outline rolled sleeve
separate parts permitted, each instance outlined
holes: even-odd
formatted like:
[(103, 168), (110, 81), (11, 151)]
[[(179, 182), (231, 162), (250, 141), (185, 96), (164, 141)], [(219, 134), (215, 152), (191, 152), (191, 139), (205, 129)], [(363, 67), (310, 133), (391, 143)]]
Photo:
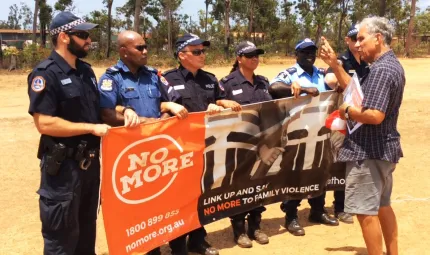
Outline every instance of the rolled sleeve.
[(28, 78), (28, 93), (30, 101), (28, 113), (32, 115), (35, 113), (39, 113), (45, 115), (56, 116), (57, 110), (58, 101), (55, 84), (56, 80), (54, 74), (49, 73), (49, 71), (34, 71)]
[(392, 80), (392, 76), (391, 71), (387, 69), (382, 67), (383, 68), (376, 68), (370, 71), (366, 81), (367, 84), (366, 89), (363, 93), (363, 97), (362, 107), (377, 110), (386, 113), (387, 108), (390, 98)]
[(280, 73), (270, 82), (270, 86), (277, 82), (281, 82), (286, 84), (289, 85), (292, 83), (291, 76), (287, 71), (285, 71)]
[(100, 107), (103, 108), (108, 108), (113, 109), (116, 107), (118, 99), (119, 88), (117, 83), (113, 76), (108, 74), (104, 74), (100, 79), (98, 85), (98, 89), (100, 93)]

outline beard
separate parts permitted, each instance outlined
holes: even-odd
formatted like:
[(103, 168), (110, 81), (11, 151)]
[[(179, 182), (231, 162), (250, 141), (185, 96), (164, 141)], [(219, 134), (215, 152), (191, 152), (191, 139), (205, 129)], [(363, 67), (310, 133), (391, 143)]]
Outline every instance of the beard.
[(86, 42), (82, 47), (77, 44), (75, 40), (71, 37), (70, 38), (70, 44), (67, 45), (67, 49), (74, 55), (78, 58), (83, 58), (87, 56), (88, 52), (88, 51), (83, 48), (88, 44)]

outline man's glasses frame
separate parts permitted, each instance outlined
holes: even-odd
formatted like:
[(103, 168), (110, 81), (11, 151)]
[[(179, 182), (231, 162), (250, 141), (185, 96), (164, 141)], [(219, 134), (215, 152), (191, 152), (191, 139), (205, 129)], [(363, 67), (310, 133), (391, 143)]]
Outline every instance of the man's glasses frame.
[(66, 31), (65, 33), (69, 35), (73, 35), (81, 39), (86, 40), (90, 37), (90, 34), (86, 31)]

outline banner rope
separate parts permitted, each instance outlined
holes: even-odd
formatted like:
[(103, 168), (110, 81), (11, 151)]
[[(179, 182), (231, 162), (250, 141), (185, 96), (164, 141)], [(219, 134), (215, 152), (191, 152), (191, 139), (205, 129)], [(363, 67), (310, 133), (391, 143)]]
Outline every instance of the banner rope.
[(421, 201), (430, 202), (430, 197), (424, 198), (416, 198), (412, 196), (408, 195), (399, 195), (401, 196), (397, 196), (394, 200), (391, 200), (391, 202), (400, 203), (398, 202), (413, 201)]

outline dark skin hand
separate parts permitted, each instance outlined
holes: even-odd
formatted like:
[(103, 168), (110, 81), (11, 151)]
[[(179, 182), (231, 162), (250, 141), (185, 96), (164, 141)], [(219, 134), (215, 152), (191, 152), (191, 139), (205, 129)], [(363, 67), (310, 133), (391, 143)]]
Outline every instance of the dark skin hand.
[(306, 88), (300, 87), (300, 86), (297, 82), (293, 82), (290, 86), (282, 82), (276, 82), (270, 86), (268, 90), (270, 95), (275, 99), (277, 99), (295, 96), (297, 98), (303, 93), (309, 94), (315, 97), (319, 95), (319, 92), (317, 88), (313, 87)]

